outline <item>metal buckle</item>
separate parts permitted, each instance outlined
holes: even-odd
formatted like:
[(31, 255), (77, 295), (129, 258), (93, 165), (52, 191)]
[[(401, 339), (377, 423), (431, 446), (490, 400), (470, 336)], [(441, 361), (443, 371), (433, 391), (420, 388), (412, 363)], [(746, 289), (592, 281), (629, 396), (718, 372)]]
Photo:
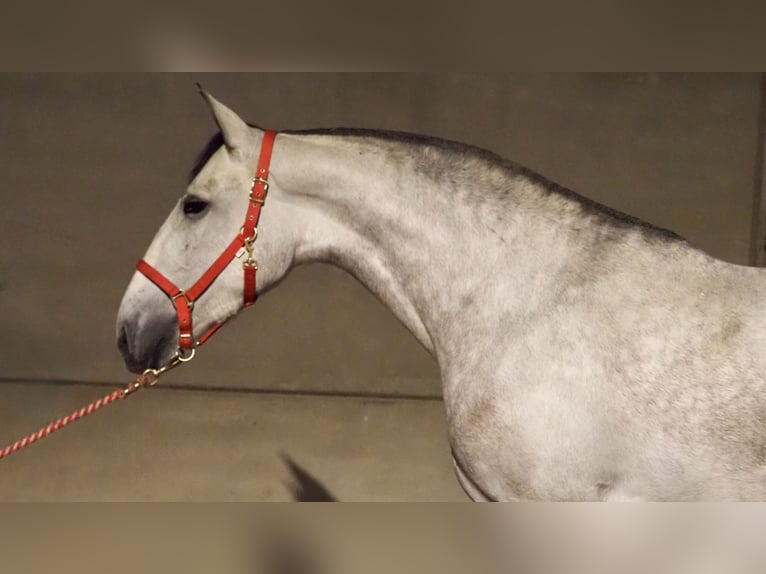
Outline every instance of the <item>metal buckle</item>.
[(269, 183), (266, 179), (259, 177), (254, 177), (252, 181), (251, 189), (254, 188), (255, 184), (258, 183), (262, 183), (264, 186), (264, 193), (268, 192), (269, 188)]
[[(269, 183), (266, 179), (259, 177), (255, 177), (252, 181), (251, 191), (249, 199), (250, 202), (255, 203), (262, 205), (265, 203), (265, 198), (268, 193), (270, 187)], [(263, 198), (257, 198), (253, 197), (252, 193), (255, 188), (256, 183), (260, 183), (264, 185), (263, 194)]]
[(194, 306), (194, 302), (190, 300), (184, 290), (179, 290), (181, 291), (177, 294), (171, 297), (171, 299), (175, 305), (176, 300), (180, 297), (184, 298), (187, 304), (187, 306), (189, 310), (193, 310)]

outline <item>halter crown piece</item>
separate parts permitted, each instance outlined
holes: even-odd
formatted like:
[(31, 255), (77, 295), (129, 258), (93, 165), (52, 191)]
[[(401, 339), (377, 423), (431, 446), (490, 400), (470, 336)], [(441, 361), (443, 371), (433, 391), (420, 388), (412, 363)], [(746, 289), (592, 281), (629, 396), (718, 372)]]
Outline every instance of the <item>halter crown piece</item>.
[(252, 185), (244, 223), (239, 232), (214, 262), (187, 291), (179, 288), (160, 272), (142, 259), (138, 262), (136, 269), (148, 278), (170, 298), (176, 310), (179, 325), (178, 360), (182, 362), (191, 360), (194, 356), (196, 347), (202, 345), (222, 326), (223, 322), (217, 324), (195, 341), (193, 334), (192, 314), (195, 303), (206, 291), (235, 257), (239, 257), (247, 252), (247, 257), (243, 263), (244, 277), (244, 306), (248, 307), (254, 303), (257, 297), (256, 290), (256, 273), (258, 266), (253, 256), (254, 245), (257, 238), (257, 226), (269, 187), (268, 179), (270, 161), (277, 131), (266, 130), (263, 137), (257, 169)]

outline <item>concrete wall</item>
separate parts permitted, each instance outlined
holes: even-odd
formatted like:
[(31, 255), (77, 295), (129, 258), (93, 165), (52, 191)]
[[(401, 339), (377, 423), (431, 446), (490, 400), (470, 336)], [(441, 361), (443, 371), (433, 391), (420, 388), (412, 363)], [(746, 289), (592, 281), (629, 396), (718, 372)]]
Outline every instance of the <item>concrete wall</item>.
[[(738, 262), (747, 262), (756, 153), (759, 75), (658, 76), (654, 75), (551, 75), (261, 74), (257, 75), (214, 75), (2, 76), (0, 114), (2, 189), (0, 215), (0, 377), (122, 381), (128, 378), (112, 340), (116, 310), (135, 263), (180, 193), (191, 162), (214, 128), (193, 84), (197, 81), (254, 123), (279, 128), (338, 126), (374, 127), (426, 133), (476, 144), (516, 160), (585, 195), (678, 232), (718, 257)], [(438, 374), (434, 362), (379, 303), (350, 278), (334, 268), (315, 266), (296, 270), (286, 282), (222, 332), (193, 366), (174, 376), (174, 381), (202, 385), (374, 393), (438, 394)]]

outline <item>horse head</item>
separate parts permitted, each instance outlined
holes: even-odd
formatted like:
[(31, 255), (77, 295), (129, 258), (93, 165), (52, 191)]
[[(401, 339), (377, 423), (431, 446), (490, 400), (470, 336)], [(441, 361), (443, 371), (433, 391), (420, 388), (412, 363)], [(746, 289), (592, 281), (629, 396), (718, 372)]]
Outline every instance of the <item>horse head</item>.
[[(188, 301), (190, 326), (189, 348), (208, 330), (235, 315), (243, 306), (243, 254), (247, 245), (253, 248), (251, 262), (259, 261), (258, 284), (259, 291), (280, 278), (287, 272), (292, 260), (292, 251), (285, 239), (291, 228), (279, 206), (279, 189), (273, 180), (263, 186), (263, 193), (269, 192), (269, 207), (264, 209), (264, 216), (253, 223), (252, 237), (243, 238), (243, 221), (253, 198), (247, 194), (254, 188), (254, 177), (265, 132), (249, 125), (230, 109), (209, 95), (202, 92), (221, 131), (211, 142), (201, 166), (194, 170), (192, 181), (157, 233), (142, 260), (170, 282), (188, 290), (228, 248), (232, 256), (215, 280), (198, 293), (198, 301)], [(122, 301), (117, 317), (117, 343), (128, 368), (134, 371), (155, 368), (171, 359), (183, 340), (179, 338), (181, 316), (176, 314), (178, 303), (172, 292), (164, 292), (141, 271), (133, 276)], [(239, 249), (233, 247), (232, 238), (244, 239)], [(247, 241), (258, 236), (257, 246)]]

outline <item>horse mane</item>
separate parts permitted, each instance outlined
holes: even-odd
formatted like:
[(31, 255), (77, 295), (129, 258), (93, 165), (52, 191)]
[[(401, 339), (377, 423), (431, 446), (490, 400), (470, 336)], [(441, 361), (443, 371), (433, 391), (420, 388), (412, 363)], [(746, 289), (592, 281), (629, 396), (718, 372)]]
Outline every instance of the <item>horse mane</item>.
[(190, 183), (200, 172), (213, 155), (224, 143), (223, 135), (219, 130), (217, 133), (213, 134), (203, 148), (196, 157), (193, 165), (189, 172), (188, 179)]
[[(468, 144), (432, 136), (389, 130), (358, 128), (339, 128), (338, 127), (301, 130), (283, 130), (283, 133), (296, 135), (350, 137), (376, 139), (422, 150), (428, 149), (438, 150), (451, 166), (459, 165), (468, 158), (476, 160), (490, 167), (504, 171), (511, 178), (524, 178), (549, 194), (554, 194), (579, 205), (585, 214), (594, 216), (615, 227), (622, 228), (637, 228), (653, 236), (669, 241), (684, 241), (681, 237), (674, 232), (654, 225), (643, 220), (597, 202), (552, 181), (532, 170), (509, 160), (491, 151)], [(212, 156), (225, 142), (220, 131), (212, 136), (196, 158), (189, 175), (189, 181), (193, 180)], [(442, 172), (443, 165), (438, 165), (436, 171)], [(425, 163), (430, 160), (420, 158), (418, 162)], [(250, 123), (251, 127), (263, 129)], [(429, 171), (435, 171), (432, 165)], [(425, 168), (430, 166), (420, 165)]]
[(552, 181), (532, 170), (507, 159), (491, 151), (468, 144), (432, 136), (395, 131), (358, 128), (320, 128), (321, 129), (285, 131), (297, 135), (322, 135), (369, 138), (404, 144), (410, 146), (440, 150), (445, 155), (449, 165), (458, 166), (466, 158), (473, 158), (491, 167), (505, 171), (510, 178), (522, 177), (548, 193), (556, 195), (579, 204), (584, 213), (595, 216), (617, 227), (626, 228), (638, 228), (650, 234), (671, 241), (684, 239), (671, 230), (656, 226), (643, 220), (597, 202)]

